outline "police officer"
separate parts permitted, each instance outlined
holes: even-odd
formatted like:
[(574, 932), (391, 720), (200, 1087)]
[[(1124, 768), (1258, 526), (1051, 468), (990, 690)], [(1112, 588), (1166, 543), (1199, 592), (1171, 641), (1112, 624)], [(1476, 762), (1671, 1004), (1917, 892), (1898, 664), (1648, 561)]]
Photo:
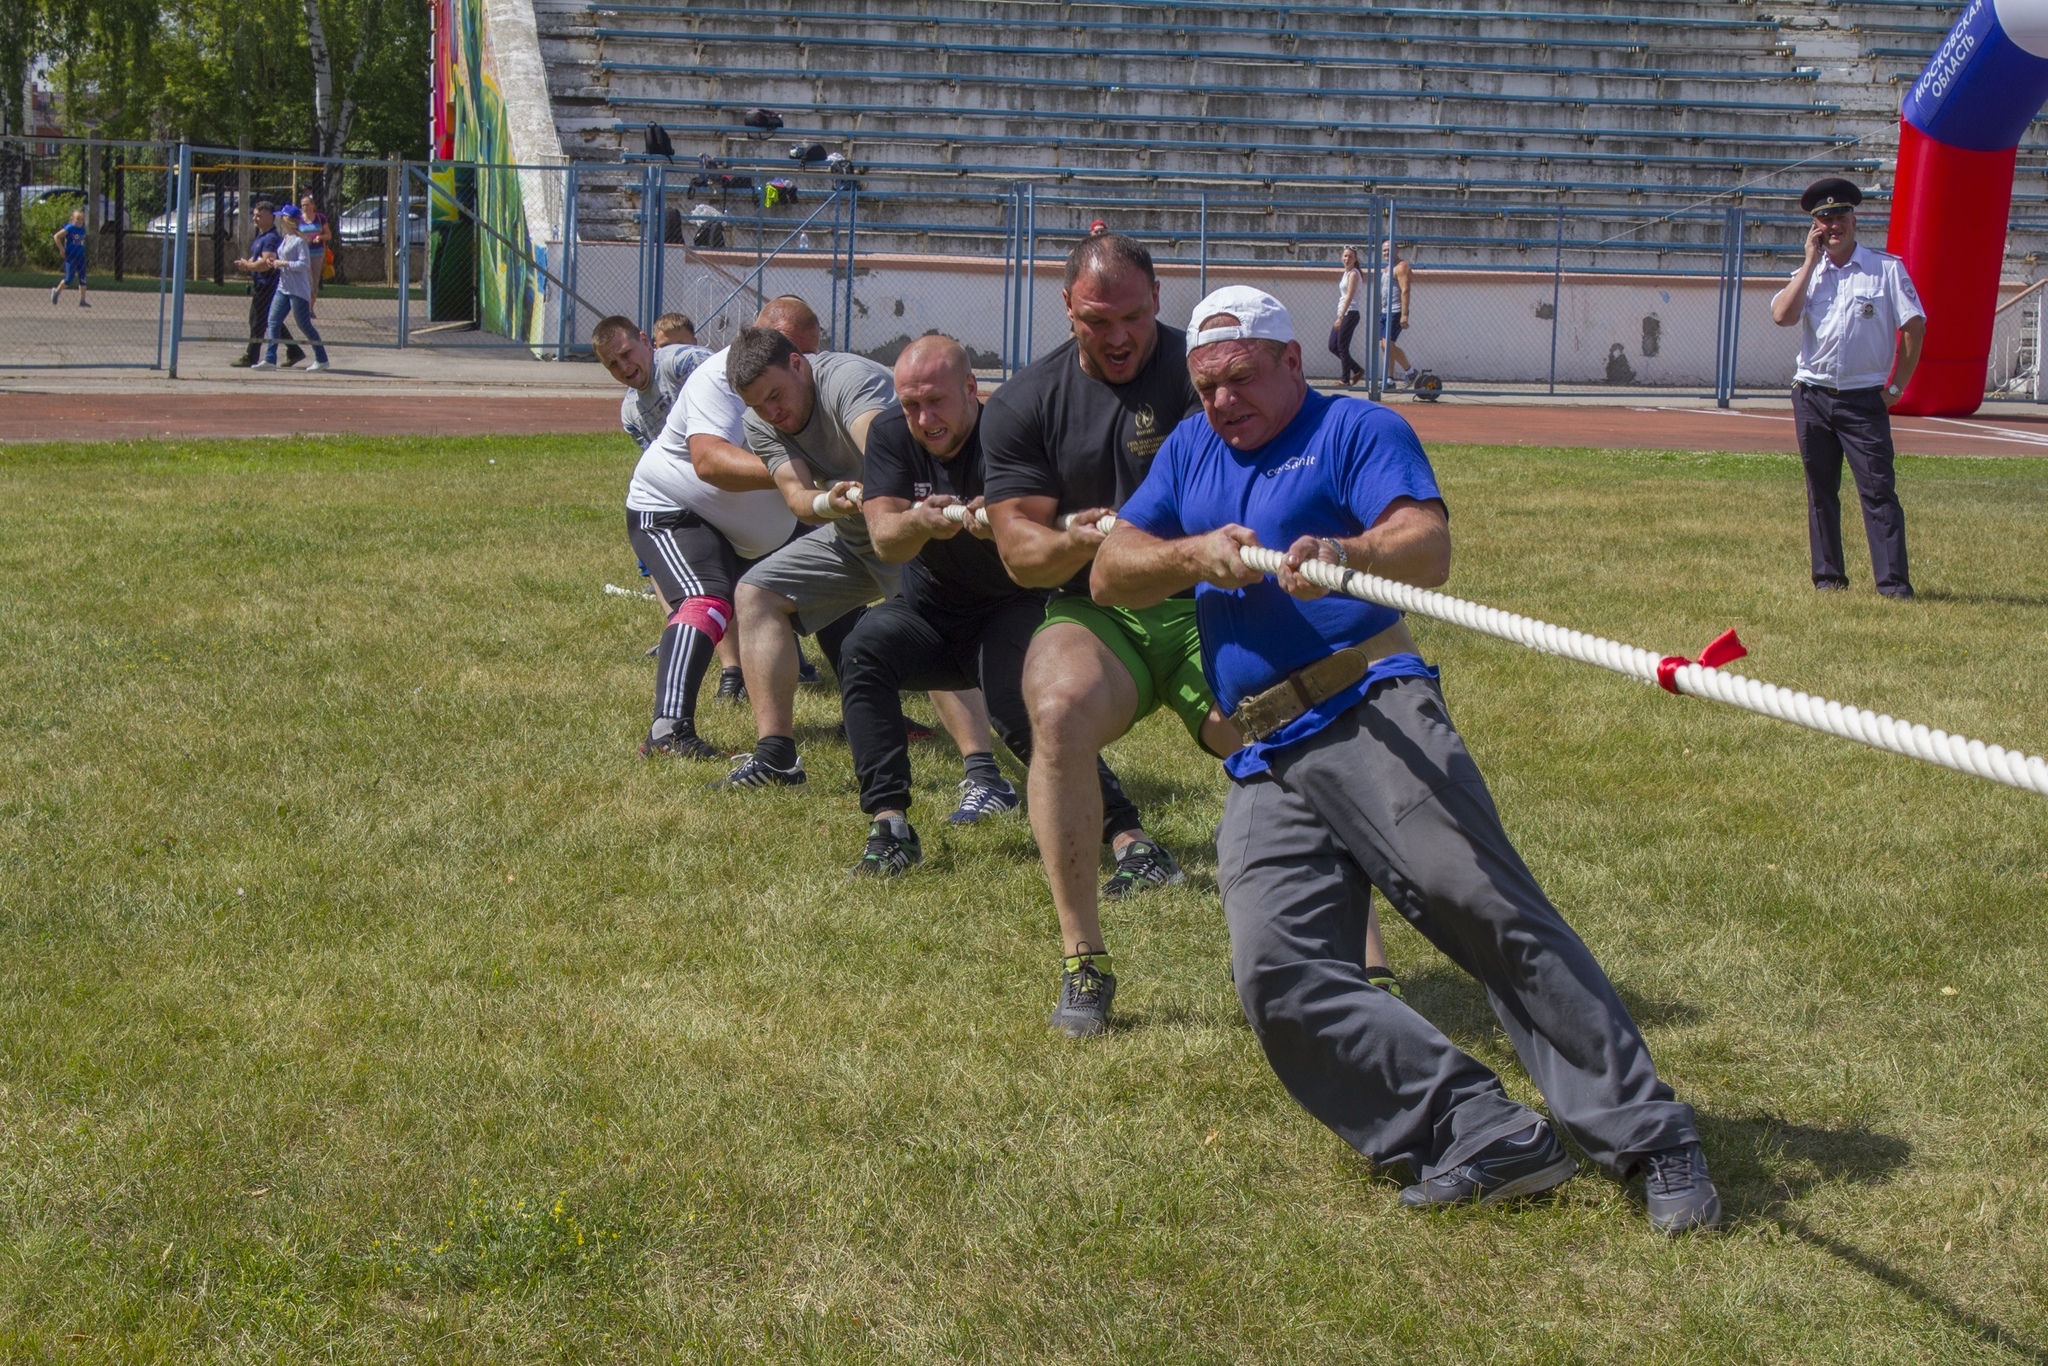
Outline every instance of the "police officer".
[(1807, 490), (1813, 583), (1822, 592), (1847, 589), (1840, 526), (1841, 461), (1847, 457), (1861, 502), (1877, 591), (1896, 600), (1912, 599), (1902, 510), (1896, 494), (1889, 408), (1900, 399), (1920, 358), (1926, 315), (1900, 259), (1857, 244), (1855, 210), (1863, 195), (1848, 179), (1824, 178), (1806, 188), (1800, 206), (1814, 217), (1800, 269), (1772, 301), (1773, 320), (1781, 327), (1801, 326), (1802, 342), (1791, 398)]

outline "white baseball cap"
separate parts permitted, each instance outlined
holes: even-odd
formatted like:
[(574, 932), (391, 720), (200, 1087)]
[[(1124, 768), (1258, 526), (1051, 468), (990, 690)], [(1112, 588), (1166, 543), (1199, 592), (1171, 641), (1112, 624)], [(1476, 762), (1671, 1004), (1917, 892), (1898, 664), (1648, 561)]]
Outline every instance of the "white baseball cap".
[[(1283, 343), (1294, 341), (1296, 336), (1287, 309), (1276, 297), (1253, 287), (1233, 284), (1214, 290), (1195, 307), (1189, 319), (1188, 350), (1219, 342), (1241, 339), (1265, 339)], [(1228, 315), (1237, 319), (1238, 323), (1199, 330), (1203, 321), (1218, 315)]]

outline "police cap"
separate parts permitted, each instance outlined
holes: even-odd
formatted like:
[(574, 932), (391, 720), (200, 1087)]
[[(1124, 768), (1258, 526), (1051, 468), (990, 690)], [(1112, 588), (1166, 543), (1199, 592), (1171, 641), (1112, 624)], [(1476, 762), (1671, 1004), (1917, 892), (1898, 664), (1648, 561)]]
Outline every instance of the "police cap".
[(1813, 182), (1802, 194), (1800, 202), (1802, 210), (1811, 215), (1831, 209), (1853, 208), (1861, 204), (1862, 191), (1851, 181), (1838, 177), (1828, 177)]

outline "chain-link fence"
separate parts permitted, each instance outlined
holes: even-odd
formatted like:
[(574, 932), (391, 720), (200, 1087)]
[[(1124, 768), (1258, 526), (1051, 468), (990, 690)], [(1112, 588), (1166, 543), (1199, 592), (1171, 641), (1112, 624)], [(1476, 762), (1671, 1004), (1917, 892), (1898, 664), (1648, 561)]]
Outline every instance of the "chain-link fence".
[[(13, 255), (0, 270), (0, 366), (176, 366), (201, 346), (204, 370), (219, 370), (265, 329), (249, 285), (257, 203), (300, 203), (317, 224), (321, 257), (313, 311), (323, 340), (343, 356), (359, 348), (483, 347), (513, 364), (587, 357), (594, 322), (621, 313), (649, 330), (668, 312), (691, 317), (701, 342), (723, 346), (770, 296), (795, 293), (818, 311), (830, 345), (889, 361), (916, 336), (940, 330), (960, 339), (983, 371), (1003, 376), (1066, 338), (1061, 276), (1068, 252), (1098, 226), (1145, 242), (1159, 268), (1163, 316), (1179, 326), (1202, 293), (1221, 283), (1256, 283), (1290, 306), (1312, 379), (1333, 383), (1356, 367), (1361, 390), (1520, 396), (1734, 397), (1782, 393), (1791, 378), (1800, 333), (1773, 325), (1768, 303), (1798, 262), (1805, 219), (1733, 206), (1646, 207), (1629, 219), (1608, 208), (1407, 203), (1368, 193), (1168, 192), (1142, 183), (1117, 191), (1040, 182), (949, 189), (870, 187), (854, 168), (770, 178), (658, 158), (543, 166), (335, 159), (171, 145), (61, 141), (0, 145), (0, 176), (13, 207)], [(1985, 388), (1996, 397), (2038, 398), (2042, 290), (2013, 284), (2002, 303)], [(58, 286), (63, 250), (51, 239), (75, 208), (85, 213), (89, 309)], [(1883, 243), (1885, 222), (1878, 211), (1864, 217), (1864, 241)], [(1361, 270), (1344, 290), (1343, 249), (1354, 249)], [(1345, 336), (1343, 298), (1360, 316)]]

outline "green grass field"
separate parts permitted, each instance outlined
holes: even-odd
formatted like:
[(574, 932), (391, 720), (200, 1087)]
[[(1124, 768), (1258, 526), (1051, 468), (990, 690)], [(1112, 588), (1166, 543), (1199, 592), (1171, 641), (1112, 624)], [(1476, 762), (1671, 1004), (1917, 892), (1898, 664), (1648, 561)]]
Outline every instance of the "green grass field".
[[(1423, 1219), (1396, 1210), (1395, 1187), (1296, 1109), (1267, 1071), (1231, 995), (1210, 838), (1224, 783), (1163, 715), (1121, 743), (1113, 758), (1192, 879), (1113, 913), (1121, 1028), (1083, 1046), (1047, 1035), (1056, 953), (1051, 910), (1024, 824), (950, 833), (938, 819), (960, 773), (945, 746), (919, 747), (924, 869), (896, 886), (847, 885), (863, 832), (829, 693), (801, 703), (808, 790), (713, 798), (704, 770), (640, 762), (657, 614), (600, 586), (634, 581), (619, 508), (630, 457), (622, 439), (6, 447), (0, 462), (0, 1351), (4, 1361), (1844, 1361), (2048, 1361), (2048, 802), (1422, 622), (1417, 630), (1524, 853), (1638, 1012), (1664, 1073), (1697, 1108), (1731, 1221), (1721, 1237), (1657, 1241), (1625, 1189), (1590, 1172), (1549, 1204)], [(1807, 590), (1798, 466), (1791, 458), (1450, 448), (1436, 452), (1459, 552), (1450, 591), (1676, 653), (1739, 625), (1756, 675), (2038, 752), (2048, 748), (2048, 465), (2033, 461), (1902, 461), (1919, 602)], [(1402, 924), (1388, 942), (1417, 1006), (1534, 1099), (1476, 991)], [(752, 741), (745, 714), (707, 704), (706, 734), (734, 749)]]

